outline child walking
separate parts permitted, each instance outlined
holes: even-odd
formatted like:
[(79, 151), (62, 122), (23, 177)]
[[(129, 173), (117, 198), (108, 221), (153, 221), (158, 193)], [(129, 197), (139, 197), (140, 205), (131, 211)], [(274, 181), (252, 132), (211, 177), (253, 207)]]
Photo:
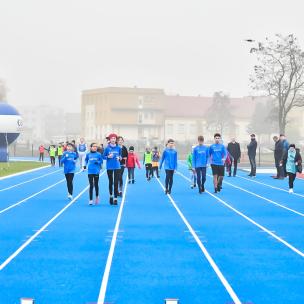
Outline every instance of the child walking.
[(193, 151), (195, 147), (196, 146), (192, 146), (192, 150), (187, 156), (187, 162), (190, 175), (191, 183), (191, 189), (195, 188), (196, 186), (197, 181), (197, 177), (195, 169), (193, 166)]
[(128, 182), (130, 185), (131, 181), (133, 185), (135, 182), (134, 173), (136, 164), (138, 168), (141, 169), (140, 163), (138, 157), (135, 153), (134, 151), (134, 147), (132, 146), (130, 146), (126, 164), (128, 171), (128, 177), (129, 181)]
[(73, 145), (69, 143), (68, 145), (67, 143), (67, 149), (63, 154), (61, 160), (62, 165), (63, 163), (64, 169), (64, 173), (66, 178), (68, 193), (68, 197), (71, 201), (73, 198), (73, 182), (75, 171), (76, 166), (76, 162), (78, 157), (77, 153), (74, 150)]
[(164, 167), (165, 167), (166, 174), (165, 185), (165, 194), (171, 194), (171, 192), (173, 184), (173, 176), (176, 169), (177, 171), (177, 153), (175, 149), (174, 148), (175, 143), (173, 139), (169, 139), (167, 143), (167, 147), (163, 152), (160, 164), (160, 170), (162, 167), (163, 163), (165, 163)]
[[(107, 167), (107, 172), (109, 183), (109, 189), (110, 199), (109, 201), (111, 205), (117, 205), (117, 198), (119, 194), (118, 190), (118, 186), (121, 168), (120, 162), (121, 158), (121, 149), (117, 144), (117, 135), (113, 133), (108, 136), (109, 140), (109, 143), (104, 152), (103, 158), (107, 160), (106, 169)], [(114, 188), (114, 199), (113, 196), (113, 186)]]
[(99, 176), (103, 161), (102, 156), (97, 150), (98, 147), (96, 143), (92, 143), (90, 146), (90, 152), (86, 154), (84, 170), (88, 169), (88, 177), (90, 186), (89, 191), (89, 205), (93, 205), (93, 191), (95, 187), (95, 204), (97, 205), (99, 202)]

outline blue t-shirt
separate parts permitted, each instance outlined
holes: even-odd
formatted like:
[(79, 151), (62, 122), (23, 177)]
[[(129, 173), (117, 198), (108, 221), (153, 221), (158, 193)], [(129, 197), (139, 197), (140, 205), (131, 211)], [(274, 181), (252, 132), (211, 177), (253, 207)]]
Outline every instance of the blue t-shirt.
[(209, 149), (207, 146), (203, 145), (197, 145), (193, 150), (192, 166), (193, 168), (206, 167), (207, 165), (208, 160), (209, 156)]
[[(224, 145), (222, 144), (212, 144), (209, 148), (209, 153), (211, 164), (224, 166), (224, 163), (227, 157), (227, 151)], [(224, 162), (223, 160), (224, 158)]]
[(66, 151), (62, 154), (61, 162), (64, 166), (64, 172), (65, 174), (70, 173), (75, 173), (76, 163), (76, 159), (78, 158), (78, 154), (76, 152), (70, 151), (72, 152)]
[(102, 167), (103, 160), (102, 157), (101, 153), (97, 152), (90, 152), (86, 154), (85, 162), (88, 170), (88, 174), (99, 174)]
[[(113, 146), (109, 144), (105, 149), (103, 156), (103, 158), (107, 160), (107, 162), (106, 166), (107, 170), (111, 170), (120, 169), (121, 167), (120, 163), (121, 153), (121, 148), (117, 145)], [(107, 157), (111, 154), (113, 154), (113, 157), (111, 158)]]
[(163, 163), (165, 163), (164, 168), (165, 166), (165, 170), (177, 170), (177, 153), (175, 149), (172, 149), (166, 148), (163, 153), (162, 156), (160, 164), (160, 170), (162, 167)]
[(78, 147), (78, 152), (86, 152), (87, 148), (86, 144), (84, 142), (83, 144), (79, 144)]

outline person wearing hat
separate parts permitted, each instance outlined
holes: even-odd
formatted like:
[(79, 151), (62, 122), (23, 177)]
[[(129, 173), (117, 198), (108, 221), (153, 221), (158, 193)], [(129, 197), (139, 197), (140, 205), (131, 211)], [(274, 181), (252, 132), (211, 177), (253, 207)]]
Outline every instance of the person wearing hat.
[[(109, 189), (110, 199), (109, 201), (111, 205), (117, 205), (117, 198), (119, 194), (118, 191), (118, 185), (121, 167), (120, 163), (121, 157), (121, 149), (122, 148), (117, 145), (117, 136), (115, 133), (111, 133), (108, 137), (109, 139), (109, 143), (107, 147), (105, 148), (104, 152), (103, 157), (106, 161), (106, 166), (109, 183)], [(114, 188), (114, 199), (113, 196), (113, 186)]]
[(249, 161), (250, 161), (251, 169), (250, 174), (247, 176), (254, 177), (256, 176), (256, 158), (257, 142), (255, 136), (255, 134), (252, 134), (250, 135), (251, 139), (250, 143), (247, 145)]
[(128, 179), (129, 179), (128, 183), (130, 184), (130, 183), (134, 184), (135, 182), (134, 173), (136, 164), (138, 168), (141, 169), (140, 163), (137, 155), (134, 151), (134, 146), (130, 146), (129, 148), (129, 152), (127, 157), (126, 166), (128, 170)]

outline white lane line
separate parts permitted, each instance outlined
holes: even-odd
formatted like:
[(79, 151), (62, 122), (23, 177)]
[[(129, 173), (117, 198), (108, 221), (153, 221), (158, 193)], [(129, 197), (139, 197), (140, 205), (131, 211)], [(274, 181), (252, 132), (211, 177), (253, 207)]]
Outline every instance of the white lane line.
[(55, 171), (54, 171), (50, 173), (45, 174), (31, 179), (17, 184), (15, 184), (11, 186), (6, 188), (0, 189), (0, 192), (6, 191), (10, 189), (14, 188), (27, 183), (31, 182), (35, 180), (37, 180), (46, 176), (48, 176), (60, 171), (62, 171), (62, 169), (60, 169)]
[[(288, 193), (288, 190), (274, 186), (264, 183), (260, 182), (259, 181), (247, 178), (237, 175), (237, 177), (247, 180), (254, 183), (263, 185), (271, 188), (274, 189), (286, 192)], [(296, 193), (291, 194), (294, 196), (295, 195), (301, 197), (303, 197), (304, 199), (304, 195), (303, 195)]]
[[(208, 261), (218, 277), (231, 297), (235, 304), (240, 304), (242, 303), (222, 273), (217, 265), (214, 261), (194, 230), (188, 221), (178, 207), (170, 194), (169, 196), (169, 194), (167, 195), (171, 202), (174, 207), (185, 224), (195, 240), (198, 245)], [(163, 190), (165, 190), (165, 188), (158, 178), (157, 180), (159, 183)]]
[(37, 168), (24, 171), (13, 174), (7, 175), (9, 176), (0, 177), (0, 181), (6, 179), (17, 176), (33, 172), (47, 168), (51, 167), (51, 165), (46, 165), (48, 166), (44, 166)]
[[(42, 193), (47, 191), (48, 190), (65, 181), (67, 179), (63, 179), (45, 188), (40, 191), (35, 193), (28, 197), (16, 203), (11, 205), (8, 207), (4, 209), (0, 210), (0, 214), (1, 214), (8, 211), (9, 210), (20, 205), (21, 204)], [(81, 173), (79, 172), (75, 173), (77, 174)]]
[[(231, 186), (242, 191), (259, 198), (266, 201), (267, 202), (271, 204), (275, 205), (280, 208), (282, 208), (296, 214), (301, 216), (304, 217), (304, 214), (288, 207), (262, 196), (247, 190), (243, 188), (237, 186), (226, 181), (223, 181), (223, 183)], [(208, 174), (209, 178), (210, 177), (212, 176)]]
[[(34, 234), (22, 245), (10, 256), (0, 265), (0, 271), (1, 271), (16, 257), (33, 241), (44, 231), (48, 231), (45, 229), (53, 222), (67, 209), (76, 202), (76, 200), (82, 196), (89, 188), (89, 186), (86, 186), (72, 201), (63, 208), (53, 217), (42, 227)], [(103, 175), (105, 172), (104, 170), (102, 174), (99, 175)]]
[(117, 237), (121, 220), (123, 210), (125, 202), (127, 188), (128, 182), (128, 178), (127, 176), (124, 188), (123, 195), (120, 207), (115, 226), (114, 231), (112, 238), (107, 260), (102, 280), (98, 299), (97, 304), (104, 304), (105, 297), (109, 278), (110, 271), (111, 269), (114, 252), (117, 240)]
[[(302, 252), (298, 249), (275, 234), (270, 230), (259, 224), (247, 216), (230, 205), (215, 195), (211, 193), (208, 191), (205, 192), (217, 200), (228, 208), (236, 213), (259, 228), (264, 231), (271, 236), (286, 246), (294, 252), (296, 253), (302, 257), (304, 257), (304, 253)], [(176, 172), (185, 179), (187, 180), (191, 180), (190, 179), (186, 177), (186, 176), (179, 172)]]

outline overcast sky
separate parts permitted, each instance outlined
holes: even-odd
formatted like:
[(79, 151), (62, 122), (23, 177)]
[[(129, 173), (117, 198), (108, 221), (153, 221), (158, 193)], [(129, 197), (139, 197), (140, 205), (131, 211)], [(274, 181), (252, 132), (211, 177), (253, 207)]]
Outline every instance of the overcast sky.
[(276, 33), (288, 34), (293, 32), (304, 46), (304, 35), (303, 0), (251, 0), (195, 0), (106, 0), (0, 0), (0, 77), (5, 79), (9, 88), (8, 100), (13, 104), (48, 104), (64, 106), (65, 110), (73, 112), (80, 111), (81, 90), (109, 86), (131, 86), (163, 88), (169, 94), (200, 95), (211, 96), (216, 90), (221, 90), (235, 97), (251, 94), (248, 78), (255, 60), (249, 53), (250, 45), (242, 39), (262, 40), (267, 36), (272, 36)]

